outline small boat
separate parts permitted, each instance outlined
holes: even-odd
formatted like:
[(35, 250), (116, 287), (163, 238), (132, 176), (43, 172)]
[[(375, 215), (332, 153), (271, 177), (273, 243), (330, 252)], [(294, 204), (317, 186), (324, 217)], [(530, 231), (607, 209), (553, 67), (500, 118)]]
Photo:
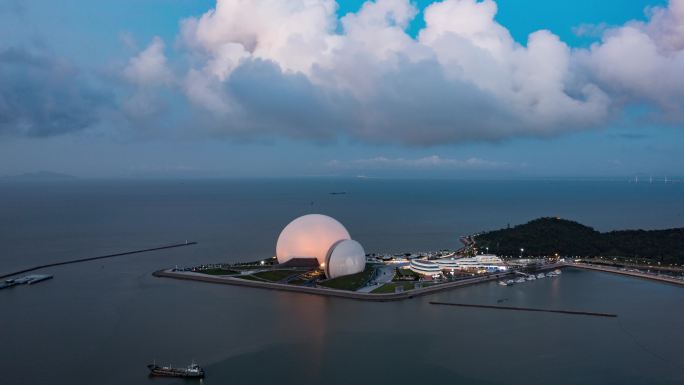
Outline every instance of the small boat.
[(3, 289), (11, 287), (17, 285), (17, 283), (13, 281), (15, 280), (9, 279), (11, 280), (7, 280), (1, 283), (0, 284), (0, 289)]
[(523, 283), (527, 280), (526, 279), (521, 277), (519, 278), (518, 278), (514, 281), (517, 283)]
[(29, 285), (50, 279), (54, 278), (53, 277), (52, 275), (34, 274), (34, 275), (27, 276), (31, 278), (26, 282)]
[(543, 273), (539, 273), (538, 275), (537, 273), (537, 278), (539, 279), (544, 278), (547, 276)]
[(507, 283), (503, 281), (499, 281), (498, 284), (504, 286), (508, 286), (508, 285)]
[(204, 378), (204, 370), (198, 365), (193, 362), (186, 368), (175, 368), (170, 366), (160, 366), (155, 363), (147, 365), (151, 376), (181, 377), (190, 378)]
[(29, 285), (49, 279), (53, 278), (53, 275), (37, 274), (32, 274), (27, 276), (11, 279), (6, 280), (0, 284), (0, 289), (11, 287), (17, 285), (22, 285), (24, 284)]
[(528, 275), (526, 278), (527, 282), (528, 281), (536, 280), (537, 279), (535, 275), (531, 274), (532, 275)]
[(508, 285), (514, 285), (515, 283), (515, 281), (511, 279), (512, 280), (507, 280), (506, 283)]
[(554, 269), (554, 273), (557, 275), (561, 275), (561, 271), (560, 269), (556, 269), (555, 271)]

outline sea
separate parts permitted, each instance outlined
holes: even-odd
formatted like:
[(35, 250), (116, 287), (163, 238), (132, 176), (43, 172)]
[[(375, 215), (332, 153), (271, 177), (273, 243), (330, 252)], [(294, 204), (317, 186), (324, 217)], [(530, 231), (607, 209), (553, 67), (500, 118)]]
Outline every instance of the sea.
[[(33, 285), (0, 290), (0, 384), (189, 384), (201, 381), (149, 378), (147, 363), (186, 365), (194, 361), (206, 369), (204, 384), (498, 384), (642, 384), (684, 384), (684, 287), (598, 272), (566, 268), (561, 276), (505, 287), (490, 282), (397, 302), (376, 303), (153, 277), (151, 272), (163, 268), (255, 260), (273, 256), (279, 231), (290, 221), (303, 214), (320, 213), (337, 218), (368, 253), (400, 253), (459, 248), (459, 236), (521, 224), (544, 215), (572, 219), (601, 231), (624, 229), (660, 229), (684, 226), (684, 183), (629, 183), (624, 180), (536, 180), (516, 181), (375, 179), (371, 178), (292, 178), (286, 179), (128, 180), (81, 179), (54, 181), (0, 181), (0, 274), (47, 263), (191, 241), (196, 245), (43, 269), (37, 273), (53, 274), (55, 278)], [(433, 301), (575, 310), (618, 314), (617, 318), (436, 306)]]

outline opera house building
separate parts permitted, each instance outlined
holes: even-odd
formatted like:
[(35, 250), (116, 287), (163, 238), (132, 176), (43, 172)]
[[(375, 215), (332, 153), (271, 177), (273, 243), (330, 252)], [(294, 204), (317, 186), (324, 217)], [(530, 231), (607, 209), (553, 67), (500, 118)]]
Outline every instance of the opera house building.
[(291, 222), (283, 229), (278, 238), (276, 248), (276, 256), (279, 264), (286, 266), (296, 263), (315, 263), (323, 269), (328, 279), (362, 272), (365, 267), (366, 259), (364, 250), (360, 243), (352, 239), (345, 227), (338, 221), (328, 216), (319, 214), (309, 214), (297, 218)]

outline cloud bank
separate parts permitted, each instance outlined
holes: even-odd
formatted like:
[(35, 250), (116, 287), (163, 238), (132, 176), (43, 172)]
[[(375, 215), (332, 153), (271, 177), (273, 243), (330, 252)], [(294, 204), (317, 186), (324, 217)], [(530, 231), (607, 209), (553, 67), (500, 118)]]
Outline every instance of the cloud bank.
[(6, 134), (34, 137), (43, 137), (81, 130), (94, 125), (100, 121), (100, 111), (111, 102), (108, 94), (97, 87), (79, 70), (64, 60), (42, 53), (37, 53), (22, 48), (11, 47), (0, 50), (0, 135)]
[[(504, 170), (514, 168), (512, 164), (505, 162), (499, 162), (473, 157), (465, 159), (446, 158), (435, 155), (426, 157), (413, 159), (405, 158), (397, 158), (377, 157), (366, 159), (359, 159), (348, 161), (331, 160), (327, 165), (333, 169), (350, 170), (404, 170), (408, 169), (421, 170)], [(516, 166), (525, 166), (523, 165), (515, 165)]]
[(336, 2), (329, 0), (218, 0), (216, 8), (197, 18), (183, 20), (179, 39), (197, 62), (184, 77), (184, 92), (195, 106), (217, 116), (217, 129), (226, 133), (247, 132), (253, 134), (276, 133), (293, 137), (327, 138), (342, 135), (369, 142), (429, 145), (477, 140), (500, 140), (518, 136), (551, 136), (564, 132), (601, 127), (630, 106), (644, 104), (653, 110), (653, 117), (681, 123), (684, 97), (684, 63), (684, 0), (672, 0), (667, 8), (652, 8), (647, 23), (634, 22), (604, 31), (601, 40), (587, 49), (572, 49), (551, 32), (544, 30), (531, 33), (525, 45), (515, 42), (508, 30), (496, 21), (497, 4), (490, 0), (447, 0), (429, 5), (424, 11), (425, 26), (414, 39), (405, 30), (418, 11), (408, 0), (380, 0), (365, 3), (359, 11), (336, 19)]
[[(684, 119), (684, 0), (670, 0), (668, 6), (647, 9), (647, 22), (632, 21), (620, 26), (595, 28), (590, 32), (601, 36), (590, 48), (571, 48), (549, 30), (532, 32), (523, 45), (514, 40), (506, 27), (496, 22), (497, 4), (491, 0), (446, 0), (432, 3), (423, 12), (425, 27), (412, 37), (405, 29), (419, 13), (409, 0), (379, 0), (366, 2), (359, 11), (338, 17), (334, 0), (217, 0), (215, 8), (200, 16), (182, 19), (173, 56), (166, 57), (166, 44), (158, 37), (125, 64), (120, 73), (128, 96), (119, 101), (120, 110), (133, 126), (144, 118), (147, 124), (165, 114), (158, 100), (173, 100), (173, 110), (187, 110), (186, 130), (196, 134), (249, 138), (280, 136), (321, 142), (343, 138), (364, 142), (425, 146), (473, 141), (498, 141), (522, 136), (547, 137), (580, 130), (602, 128), (636, 109), (648, 111), (647, 124), (654, 121), (680, 125)], [(25, 110), (32, 100), (18, 101), (17, 92), (0, 89), (0, 130), (40, 135), (77, 130), (97, 124), (93, 100), (77, 75), (60, 75), (63, 87), (36, 86), (35, 91), (49, 96), (34, 97), (40, 113)], [(54, 63), (47, 63), (35, 74), (23, 73), (32, 79), (52, 78)], [(0, 57), (0, 81), (11, 81), (8, 72), (21, 71)], [(54, 116), (70, 116), (51, 128)]]

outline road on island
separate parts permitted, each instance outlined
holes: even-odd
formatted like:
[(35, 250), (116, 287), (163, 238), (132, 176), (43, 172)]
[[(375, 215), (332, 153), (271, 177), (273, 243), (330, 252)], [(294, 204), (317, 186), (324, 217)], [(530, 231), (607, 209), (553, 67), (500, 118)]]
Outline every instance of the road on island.
[(357, 292), (368, 293), (381, 286), (387, 283), (391, 282), (394, 276), (394, 271), (397, 266), (390, 265), (386, 265), (380, 267), (376, 269), (376, 273), (373, 279), (365, 286), (357, 290)]

